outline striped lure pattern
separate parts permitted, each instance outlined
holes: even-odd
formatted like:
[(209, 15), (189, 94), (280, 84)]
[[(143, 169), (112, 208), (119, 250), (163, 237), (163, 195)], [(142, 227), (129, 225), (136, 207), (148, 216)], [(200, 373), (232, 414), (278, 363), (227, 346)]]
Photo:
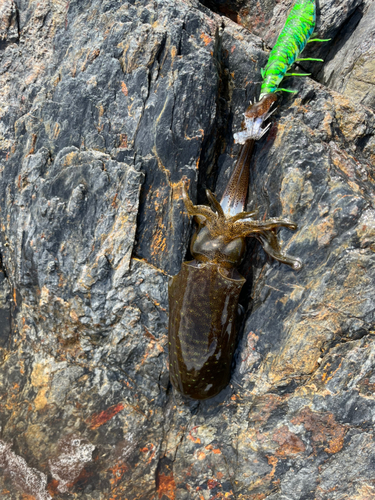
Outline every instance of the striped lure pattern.
[(302, 52), (314, 30), (316, 17), (316, 11), (315, 0), (300, 0), (293, 7), (286, 21), (284, 28), (279, 36), (275, 45), (271, 52), (266, 66), (262, 71), (263, 82), (261, 87), (260, 100), (266, 94), (276, 92), (281, 81), (286, 74), (288, 69), (295, 63), (300, 53)]

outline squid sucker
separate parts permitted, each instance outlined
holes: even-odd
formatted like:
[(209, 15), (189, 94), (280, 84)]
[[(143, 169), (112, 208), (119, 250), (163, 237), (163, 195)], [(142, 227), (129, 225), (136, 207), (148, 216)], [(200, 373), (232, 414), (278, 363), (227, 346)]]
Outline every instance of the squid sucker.
[(238, 315), (238, 299), (245, 280), (236, 269), (242, 261), (245, 250), (245, 241), (247, 237), (256, 237), (267, 254), (297, 270), (301, 268), (301, 261), (285, 254), (281, 251), (276, 232), (277, 228), (282, 227), (294, 230), (298, 227), (288, 220), (275, 218), (259, 221), (255, 219), (257, 212), (244, 212), (249, 182), (249, 165), (254, 145), (254, 140), (247, 140), (241, 150), (236, 165), (219, 204), (212, 191), (205, 190), (210, 206), (194, 205), (188, 195), (186, 185), (183, 186), (183, 197), (188, 214), (197, 218), (199, 227), (191, 242), (191, 253), (194, 260), (183, 263), (179, 274), (171, 278), (169, 284), (169, 359), (170, 379), (174, 388), (184, 395), (197, 400), (204, 400), (216, 395), (227, 386), (230, 380), (233, 355), (236, 347), (240, 319)]

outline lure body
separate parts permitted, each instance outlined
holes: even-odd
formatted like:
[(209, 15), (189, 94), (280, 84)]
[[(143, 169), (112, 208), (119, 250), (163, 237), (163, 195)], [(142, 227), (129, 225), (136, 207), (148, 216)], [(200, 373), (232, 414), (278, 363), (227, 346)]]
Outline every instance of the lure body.
[(262, 72), (263, 82), (261, 88), (260, 101), (265, 94), (276, 92), (281, 81), (286, 74), (288, 69), (296, 62), (296, 60), (305, 47), (314, 30), (316, 17), (316, 13), (315, 0), (299, 0), (293, 7), (287, 19), (284, 27), (278, 38), (276, 43), (271, 52), (267, 63)]
[(199, 228), (192, 240), (191, 252), (195, 260), (183, 263), (180, 273), (172, 278), (169, 283), (169, 354), (170, 378), (173, 386), (181, 393), (192, 398), (202, 400), (215, 396), (229, 383), (233, 356), (236, 345), (236, 336), (239, 324), (238, 309), (238, 298), (245, 280), (236, 269), (245, 254), (245, 238), (252, 235), (259, 240), (267, 253), (282, 262), (286, 263), (296, 269), (301, 268), (301, 262), (282, 253), (277, 238), (275, 229), (281, 226), (296, 230), (296, 225), (284, 219), (271, 219), (263, 221), (254, 220), (255, 212), (248, 213), (244, 212), (249, 180), (249, 167), (254, 141), (247, 141), (243, 147), (233, 173), (220, 203), (216, 199), (210, 191), (206, 191), (212, 209), (202, 205), (194, 206), (188, 196), (185, 185), (183, 189), (183, 197), (189, 215), (198, 218)]

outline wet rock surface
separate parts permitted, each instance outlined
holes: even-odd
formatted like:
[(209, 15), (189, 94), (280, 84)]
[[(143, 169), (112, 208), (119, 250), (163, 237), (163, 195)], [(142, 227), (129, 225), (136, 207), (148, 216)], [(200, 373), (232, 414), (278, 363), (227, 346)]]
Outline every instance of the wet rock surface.
[(257, 243), (251, 242), (241, 270), (248, 280), (242, 303), (247, 311), (240, 336), (230, 385), (215, 398), (202, 402), (188, 401), (170, 388), (168, 366), (168, 275), (177, 273), (187, 252), (192, 229), (181, 200), (182, 176), (187, 176), (194, 200), (206, 204), (204, 189), (208, 187), (221, 196), (239, 151), (232, 141), (249, 101), (259, 92), (260, 73), (290, 3), (260, 2), (260, 18), (251, 15), (254, 3), (216, 2), (124, 1), (0, 0), (0, 208), (1, 212), (0, 327), (0, 497), (6, 499), (142, 499), (176, 500), (226, 498), (247, 500), (368, 499), (375, 497), (374, 441), (375, 401), (375, 209), (374, 71), (372, 65), (374, 2), (357, 0), (319, 2), (319, 35), (332, 37), (331, 43), (309, 46), (307, 55), (326, 58), (326, 63), (311, 65), (312, 79), (288, 79), (283, 86), (298, 89), (298, 94), (281, 97), (270, 132), (258, 143), (252, 162), (249, 209), (259, 208), (259, 217), (286, 217), (298, 224), (298, 231), (281, 230), (282, 248), (305, 263), (299, 273), (268, 259)]

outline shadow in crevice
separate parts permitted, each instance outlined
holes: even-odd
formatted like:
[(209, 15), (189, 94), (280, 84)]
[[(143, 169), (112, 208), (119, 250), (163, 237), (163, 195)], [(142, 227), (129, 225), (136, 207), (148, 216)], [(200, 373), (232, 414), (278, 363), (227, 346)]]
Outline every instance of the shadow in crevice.
[(238, 13), (241, 9), (245, 7), (247, 3), (246, 0), (199, 0), (199, 2), (213, 12), (226, 17), (230, 19), (235, 22), (238, 22)]
[(223, 51), (222, 38), (217, 30), (216, 35), (216, 40), (213, 57), (216, 63), (218, 75), (218, 86), (216, 98), (216, 110), (215, 119), (203, 142), (200, 156), (197, 199), (199, 204), (208, 204), (205, 189), (215, 190), (218, 173), (218, 160), (220, 156), (224, 151), (228, 142), (231, 137), (232, 119), (230, 108), (229, 74), (229, 70), (226, 63)]
[(0, 348), (8, 348), (9, 341), (11, 332), (11, 327), (12, 323), (11, 320), (12, 316), (11, 311), (10, 288), (9, 286), (7, 274), (2, 261), (2, 256), (0, 253)]
[[(360, 5), (348, 16), (340, 26), (329, 29), (323, 33), (319, 32), (319, 37), (330, 38), (330, 41), (322, 43), (309, 43), (303, 53), (303, 57), (323, 58), (323, 62), (319, 63), (315, 62), (311, 63), (305, 62), (299, 65), (301, 70), (309, 72), (314, 80), (330, 88), (330, 84), (332, 79), (333, 73), (326, 80), (324, 77), (324, 68), (341, 50), (355, 32), (357, 27), (363, 16), (363, 5)], [(319, 31), (319, 16), (318, 14), (317, 26)]]

